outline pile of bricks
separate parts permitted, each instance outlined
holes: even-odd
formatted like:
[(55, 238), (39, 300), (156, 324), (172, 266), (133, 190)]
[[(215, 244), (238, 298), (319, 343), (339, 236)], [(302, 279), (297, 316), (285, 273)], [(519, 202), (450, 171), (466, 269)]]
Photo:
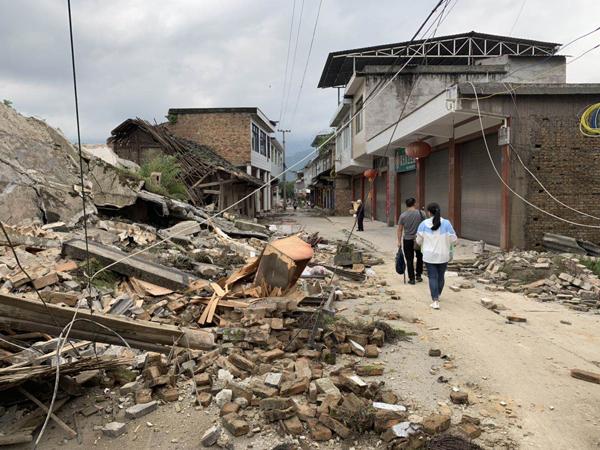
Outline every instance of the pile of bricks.
[[(528, 298), (533, 298), (543, 302), (556, 301), (564, 304), (573, 309), (580, 311), (600, 310), (600, 280), (578, 257), (531, 251), (521, 252), (515, 251), (507, 253), (488, 254), (471, 261), (453, 263), (452, 268), (459, 271), (461, 275), (473, 281), (485, 285), (486, 290), (495, 291), (506, 291), (525, 294)], [(468, 281), (462, 287), (467, 288), (473, 284)], [(451, 287), (455, 290), (461, 289), (461, 285)]]

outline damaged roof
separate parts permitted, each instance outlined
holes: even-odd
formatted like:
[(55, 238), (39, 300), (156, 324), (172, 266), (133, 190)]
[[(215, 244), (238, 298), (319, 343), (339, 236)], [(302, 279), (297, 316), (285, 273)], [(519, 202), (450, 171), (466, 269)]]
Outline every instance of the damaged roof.
[(558, 51), (560, 44), (498, 35), (491, 35), (472, 31), (467, 33), (437, 37), (426, 40), (407, 41), (396, 43), (338, 51), (329, 53), (318, 86), (320, 88), (345, 86), (355, 72), (361, 70), (368, 65), (380, 65), (403, 64), (410, 60), (412, 65), (437, 65), (441, 64), (454, 65), (472, 65), (476, 60), (506, 55), (515, 56), (528, 56), (547, 57), (553, 55)]
[(150, 135), (153, 139), (163, 150), (166, 154), (175, 155), (191, 163), (184, 166), (193, 166), (194, 171), (199, 172), (203, 171), (205, 172), (217, 170), (227, 173), (231, 176), (254, 185), (259, 186), (263, 184), (261, 180), (248, 174), (243, 170), (237, 167), (231, 163), (207, 146), (199, 144), (193, 141), (173, 135), (167, 128), (166, 124), (153, 125), (143, 119), (138, 118), (134, 119), (127, 119), (111, 131), (111, 136), (108, 140), (108, 143), (118, 142), (127, 139), (131, 132), (138, 128)]

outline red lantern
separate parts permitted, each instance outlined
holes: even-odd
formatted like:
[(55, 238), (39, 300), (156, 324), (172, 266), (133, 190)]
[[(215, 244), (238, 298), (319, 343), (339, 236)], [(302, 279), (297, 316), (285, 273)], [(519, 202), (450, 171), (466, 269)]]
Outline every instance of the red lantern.
[(377, 170), (373, 169), (368, 169), (364, 171), (363, 175), (367, 178), (372, 182), (376, 177), (377, 175)]
[(409, 144), (405, 149), (405, 154), (410, 157), (415, 159), (420, 158), (425, 158), (430, 155), (432, 150), (431, 146), (427, 143), (422, 141), (416, 141)]

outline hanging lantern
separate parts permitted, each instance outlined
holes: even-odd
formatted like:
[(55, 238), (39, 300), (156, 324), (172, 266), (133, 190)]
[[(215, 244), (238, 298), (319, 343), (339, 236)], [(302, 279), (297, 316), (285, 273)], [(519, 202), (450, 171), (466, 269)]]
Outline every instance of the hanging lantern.
[(416, 159), (421, 158), (425, 158), (430, 155), (432, 150), (431, 146), (427, 143), (422, 141), (416, 141), (409, 144), (405, 149), (405, 154), (410, 157)]
[(364, 171), (363, 175), (367, 178), (368, 178), (371, 183), (377, 176), (377, 170), (373, 169), (368, 169)]

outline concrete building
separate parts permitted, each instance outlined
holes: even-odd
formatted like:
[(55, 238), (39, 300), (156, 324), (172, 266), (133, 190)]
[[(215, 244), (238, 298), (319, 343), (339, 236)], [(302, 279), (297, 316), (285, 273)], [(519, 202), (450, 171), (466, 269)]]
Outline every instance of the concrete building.
[[(417, 41), (340, 51), (329, 54), (319, 84), (320, 88), (335, 87), (344, 92), (330, 123), (339, 132), (336, 142), (336, 174), (351, 176), (353, 197), (360, 197), (365, 201), (366, 213), (375, 219), (394, 225), (400, 211), (401, 198), (395, 195), (399, 185), (405, 185), (404, 192), (410, 192), (409, 186), (415, 186), (417, 167), (403, 157), (403, 149), (396, 146), (374, 146), (372, 141), (399, 119), (401, 114), (406, 115), (455, 83), (468, 80), (485, 82), (496, 80), (515, 82), (536, 78), (539, 82), (565, 82), (565, 56), (554, 56), (559, 44), (539, 42), (470, 32), (465, 34), (434, 38), (426, 42)], [(406, 63), (406, 68), (376, 97), (372, 95)], [(372, 184), (361, 174), (372, 167), (379, 172)]]
[[(405, 198), (416, 197), (421, 207), (432, 200), (439, 203), (445, 216), (457, 223), (461, 236), (510, 247), (536, 247), (540, 242), (543, 231), (554, 230), (599, 241), (595, 229), (567, 229), (547, 216), (534, 213), (508, 194), (495, 173), (482, 138), (479, 120), (467, 82), (474, 82), (480, 92), (494, 92), (493, 98), (481, 99), (483, 126), (492, 158), (499, 169), (509, 173), (510, 185), (521, 194), (536, 199), (552, 210), (556, 210), (513, 163), (517, 145), (526, 165), (533, 164), (536, 175), (565, 195), (576, 195), (583, 208), (599, 209), (593, 203), (600, 199), (594, 196), (586, 201), (579, 197), (581, 174), (576, 164), (597, 163), (595, 152), (567, 152), (565, 146), (591, 150), (595, 141), (581, 137), (577, 124), (577, 111), (599, 98), (594, 96), (596, 85), (573, 86), (566, 84), (566, 59), (556, 54), (559, 44), (483, 34), (473, 32), (421, 41), (401, 43), (329, 53), (318, 87), (337, 87), (340, 91), (339, 103), (330, 124), (339, 132), (336, 141), (336, 174), (351, 177), (352, 197), (364, 199), (367, 214), (392, 226), (396, 223)], [(434, 148), (429, 157), (415, 160), (405, 155), (405, 146), (416, 141), (425, 141)], [(376, 98), (372, 95), (406, 64), (403, 70)], [(376, 169), (377, 176), (371, 184), (362, 173), (367, 169)], [(546, 165), (538, 165), (535, 152), (543, 146)], [(556, 183), (556, 167), (561, 167), (561, 183)], [(599, 183), (588, 176), (583, 178), (593, 187)], [(564, 186), (573, 186), (570, 192), (564, 192)], [(448, 120), (436, 120), (442, 115)], [(438, 116), (431, 115), (435, 108)]]
[[(263, 112), (257, 107), (236, 107), (232, 108), (173, 108), (168, 110), (169, 129), (176, 135), (210, 147), (227, 160), (236, 166), (245, 170), (250, 175), (259, 179), (265, 183), (273, 183), (273, 178), (283, 172), (283, 150), (273, 135), (276, 131), (275, 122), (269, 120)], [(256, 194), (257, 212), (266, 211), (271, 209), (273, 202), (273, 186), (271, 184)]]
[[(316, 206), (333, 212), (335, 208), (335, 173), (334, 168), (335, 148), (335, 144), (332, 139), (321, 147), (315, 157), (306, 164), (303, 171), (306, 187), (309, 191), (309, 200)], [(320, 146), (325, 140), (331, 136), (331, 133), (323, 133), (315, 136), (311, 145), (314, 149)]]

